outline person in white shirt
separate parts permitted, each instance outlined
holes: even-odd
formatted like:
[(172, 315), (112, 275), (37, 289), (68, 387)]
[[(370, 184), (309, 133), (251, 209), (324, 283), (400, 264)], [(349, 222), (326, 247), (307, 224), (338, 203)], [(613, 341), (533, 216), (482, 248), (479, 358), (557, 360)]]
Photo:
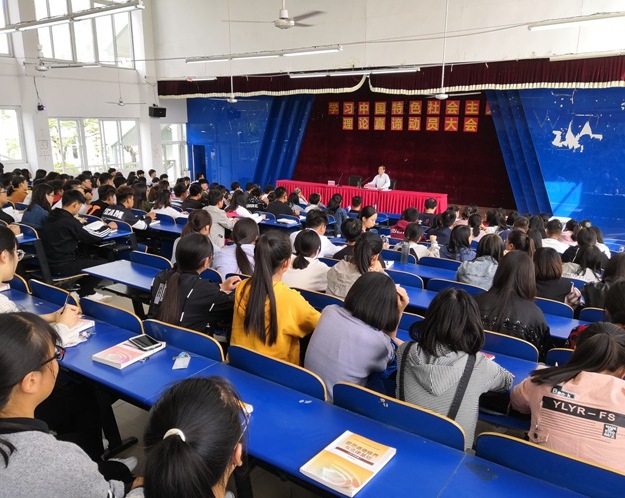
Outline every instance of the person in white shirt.
[(328, 265), (320, 261), (316, 258), (321, 248), (321, 239), (317, 233), (313, 230), (304, 230), (299, 232), (295, 239), (295, 256), (291, 258), (290, 266), (283, 275), (282, 280), (287, 286), (292, 287), (321, 292), (325, 292), (327, 288), (327, 273), (329, 269)]
[(259, 236), (259, 229), (257, 224), (250, 218), (244, 218), (239, 220), (234, 226), (232, 230), (232, 239), (234, 244), (225, 246), (214, 256), (213, 263), (213, 267), (224, 277), (231, 273), (235, 273), (247, 275), (252, 275), (255, 264), (254, 253), (256, 240)]
[(390, 177), (386, 174), (386, 170), (385, 166), (381, 165), (378, 168), (378, 173), (373, 179), (367, 186), (377, 189), (390, 189)]
[[(334, 245), (325, 235), (326, 229), (329, 222), (327, 214), (319, 209), (315, 209), (307, 213), (306, 220), (306, 229), (314, 231), (319, 235), (321, 246), (319, 257), (331, 257), (342, 248)], [(295, 252), (295, 239), (300, 232), (298, 231), (290, 234), (291, 244), (293, 248), (293, 252)]]
[(321, 195), (318, 193), (312, 193), (309, 197), (309, 205), (303, 210), (307, 213), (315, 209), (320, 209), (323, 207), (321, 203)]
[(561, 236), (563, 228), (561, 221), (557, 219), (552, 219), (547, 223), (546, 228), (546, 233), (547, 237), (542, 240), (542, 246), (552, 248), (556, 250), (560, 254), (564, 253), (570, 246), (565, 243), (560, 241), (559, 238)]
[(257, 224), (265, 218), (261, 214), (252, 213), (245, 207), (246, 203), (246, 197), (244, 192), (240, 190), (236, 190), (233, 195), (230, 203), (225, 210), (226, 212), (235, 213), (237, 217), (244, 218), (248, 218), (253, 219)]
[(157, 193), (151, 212), (151, 213), (168, 215), (175, 219), (183, 215), (180, 211), (178, 211), (171, 206), (171, 198), (169, 190), (162, 190)]

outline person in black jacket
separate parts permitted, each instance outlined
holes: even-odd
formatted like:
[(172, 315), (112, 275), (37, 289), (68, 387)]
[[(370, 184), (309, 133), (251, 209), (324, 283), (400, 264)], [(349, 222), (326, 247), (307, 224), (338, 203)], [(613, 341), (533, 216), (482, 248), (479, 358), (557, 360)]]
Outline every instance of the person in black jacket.
[[(78, 254), (78, 243), (96, 244), (101, 242), (102, 238), (87, 231), (76, 217), (85, 202), (85, 196), (78, 190), (68, 190), (63, 195), (61, 209), (53, 209), (40, 230), (40, 234), (43, 246), (52, 275), (57, 276), (75, 275), (85, 268), (98, 265), (107, 261), (99, 259), (81, 259)], [(80, 280), (80, 289), (77, 293), (82, 297), (95, 294), (94, 289), (101, 279), (87, 275)], [(116, 224), (112, 222), (108, 226), (112, 229), (117, 229)]]
[(140, 230), (144, 230), (148, 228), (151, 222), (156, 218), (156, 214), (152, 212), (148, 213), (144, 216), (135, 214), (132, 210), (134, 203), (134, 191), (132, 187), (122, 186), (116, 189), (116, 196), (117, 204), (106, 207), (102, 213), (102, 218), (115, 219), (128, 223), (133, 229)]
[(150, 308), (147, 317), (178, 325), (210, 335), (216, 333), (229, 335), (233, 317), (234, 299), (233, 291), (240, 281), (240, 277), (230, 277), (220, 284), (200, 278), (200, 274), (210, 266), (213, 255), (213, 246), (207, 236), (197, 233), (191, 233), (181, 238), (176, 248), (177, 268), (163, 271), (156, 276), (152, 285)]

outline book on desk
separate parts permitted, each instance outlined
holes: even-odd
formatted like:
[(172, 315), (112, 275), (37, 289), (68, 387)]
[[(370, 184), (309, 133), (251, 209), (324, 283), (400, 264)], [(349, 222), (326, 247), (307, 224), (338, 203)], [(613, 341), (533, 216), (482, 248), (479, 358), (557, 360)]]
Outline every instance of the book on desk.
[(300, 468), (300, 472), (312, 479), (344, 495), (352, 497), (366, 485), (388, 462), (396, 454), (396, 449), (371, 440), (346, 430), (345, 432), (326, 447)]
[(166, 342), (161, 342), (158, 347), (147, 351), (142, 350), (133, 345), (128, 340), (121, 343), (106, 349), (92, 356), (92, 360), (98, 362), (120, 369), (122, 369), (132, 364), (145, 359), (160, 351), (165, 348)]

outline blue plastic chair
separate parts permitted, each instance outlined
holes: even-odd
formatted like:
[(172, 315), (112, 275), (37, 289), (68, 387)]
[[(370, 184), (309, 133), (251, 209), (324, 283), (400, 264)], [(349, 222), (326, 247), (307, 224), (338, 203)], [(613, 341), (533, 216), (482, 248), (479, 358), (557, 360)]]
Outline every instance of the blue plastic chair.
[(411, 326), (416, 323), (423, 321), (424, 317), (420, 315), (406, 312), (403, 313), (400, 319), (399, 330), (409, 331)]
[(450, 280), (433, 278), (429, 279), (426, 285), (426, 289), (436, 292), (439, 292), (447, 288), (451, 287), (465, 290), (465, 291), (471, 295), (474, 295), (485, 292), (488, 290), (476, 285)]
[(199, 332), (163, 322), (158, 320), (148, 319), (143, 322), (145, 333), (161, 341), (190, 353), (209, 358), (221, 362), (225, 361), (223, 351), (218, 341), (207, 335)]
[(16, 274), (12, 279), (8, 282), (11, 288), (11, 289), (25, 293), (30, 294), (31, 292), (28, 283), (25, 279), (20, 276)]
[(209, 268), (208, 268), (201, 273), (200, 278), (204, 280), (207, 280), (211, 282), (219, 283), (219, 284), (223, 282), (223, 278), (221, 274), (216, 270)]
[[(402, 253), (399, 251), (388, 249), (382, 249), (381, 254), (384, 260), (401, 262)], [(407, 263), (416, 264), (417, 260), (414, 255), (408, 253), (407, 258)]]
[(395, 283), (400, 285), (404, 287), (410, 287), (420, 289), (424, 289), (424, 284), (422, 279), (417, 275), (403, 271), (388, 269), (384, 271), (392, 278)]
[(264, 215), (266, 220), (275, 221), (276, 221), (276, 216), (273, 214), (268, 212), (262, 211), (256, 211), (256, 213), (260, 215)]
[(73, 296), (67, 291), (50, 284), (34, 279), (30, 279), (30, 285), (31, 293), (35, 296), (39, 298), (62, 307), (66, 302), (72, 305), (76, 305), (78, 304)]
[(506, 435), (487, 432), (479, 435), (476, 441), (476, 456), (496, 463), (563, 488), (568, 489), (586, 496), (592, 496), (596, 498), (603, 498), (619, 496), (625, 487), (625, 474), (613, 471), (608, 468), (528, 442)]
[(132, 251), (130, 254), (130, 262), (163, 270), (172, 268), (173, 266), (169, 259), (162, 256), (143, 252), (139, 251)]
[(333, 394), (333, 401), (335, 405), (386, 424), (462, 451), (465, 451), (465, 434), (460, 425), (454, 421), (440, 414), (420, 407), (382, 394), (354, 384), (341, 382), (334, 385)]
[(243, 280), (250, 278), (250, 275), (248, 275), (237, 273), (228, 273), (225, 278), (227, 279), (233, 276), (237, 276)]
[(342, 307), (344, 303), (341, 299), (337, 297), (332, 295), (310, 290), (295, 288), (308, 302), (312, 306), (317, 310), (321, 311), (327, 306), (334, 304), (336, 304)]
[(577, 289), (581, 291), (584, 286), (587, 282), (584, 280), (573, 278), (567, 277), (568, 280), (572, 282), (572, 283)]
[(144, 333), (143, 324), (137, 315), (126, 310), (110, 304), (85, 298), (80, 300), (80, 306), (83, 313), (89, 317), (105, 322), (130, 331), (138, 335)]
[(158, 220), (163, 224), (173, 225), (176, 224), (176, 219), (170, 215), (159, 213), (156, 214), (156, 219)]
[(537, 297), (535, 299), (535, 304), (541, 309), (544, 314), (554, 315), (572, 319), (574, 315), (573, 309), (568, 305), (564, 303), (557, 301), (549, 299)]
[(176, 224), (184, 226), (185, 225), (188, 223), (188, 216), (180, 216), (175, 219)]
[(493, 353), (498, 353), (534, 362), (537, 362), (539, 354), (537, 348), (528, 341), (500, 333), (491, 331), (485, 331), (485, 342), (483, 348), (486, 351)]
[(547, 365), (554, 366), (558, 365), (561, 366), (567, 363), (570, 359), (573, 353), (573, 349), (563, 348), (552, 348), (547, 352), (545, 362)]
[(131, 210), (134, 214), (138, 216), (142, 216), (142, 217), (146, 215), (148, 213), (145, 211), (140, 209), (132, 208)]
[(296, 224), (292, 226), (300, 226), (302, 222), (301, 221), (298, 215), (278, 215), (275, 220), (275, 221), (280, 222), (280, 220), (287, 220), (294, 221), (297, 223)]
[(319, 260), (320, 261), (324, 263), (329, 267), (331, 267), (338, 263), (340, 260), (324, 257), (320, 257)]
[(419, 259), (418, 264), (433, 267), (451, 270), (457, 271), (461, 263), (460, 261), (453, 260), (445, 258), (441, 258), (429, 257), (426, 256)]
[(229, 364), (234, 367), (303, 393), (315, 398), (323, 400), (327, 400), (327, 393), (325, 385), (319, 376), (299, 366), (277, 359), (262, 354), (240, 346), (231, 345), (228, 350)]
[(582, 309), (579, 316), (580, 321), (594, 322), (601, 321), (607, 321), (607, 317), (606, 317), (604, 309), (591, 307), (587, 307)]

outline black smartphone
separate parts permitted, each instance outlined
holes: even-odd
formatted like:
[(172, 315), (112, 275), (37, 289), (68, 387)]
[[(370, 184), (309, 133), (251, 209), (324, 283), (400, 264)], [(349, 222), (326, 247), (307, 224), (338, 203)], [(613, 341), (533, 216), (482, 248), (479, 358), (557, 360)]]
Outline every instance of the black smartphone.
[(136, 347), (144, 351), (149, 351), (158, 348), (163, 342), (159, 341), (148, 335), (143, 334), (130, 338), (129, 342)]

